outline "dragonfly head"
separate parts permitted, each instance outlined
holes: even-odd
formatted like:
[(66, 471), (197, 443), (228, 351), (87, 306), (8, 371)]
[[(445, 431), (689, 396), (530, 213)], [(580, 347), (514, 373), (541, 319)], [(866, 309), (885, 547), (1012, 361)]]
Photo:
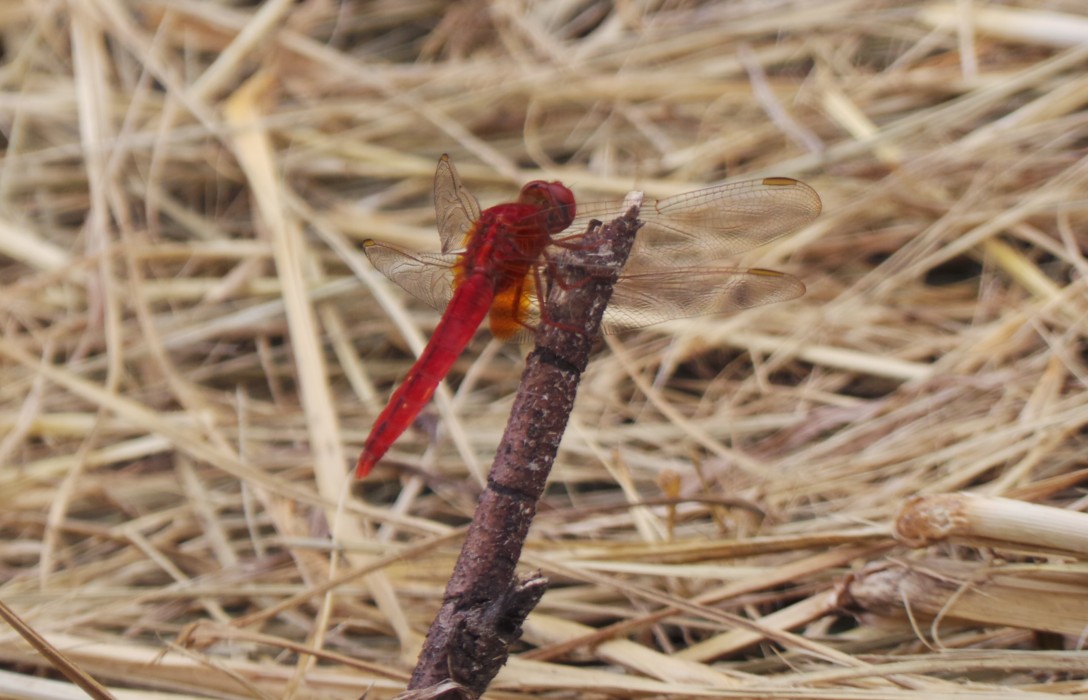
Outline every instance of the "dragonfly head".
[(549, 233), (558, 233), (569, 227), (575, 218), (576, 208), (574, 196), (570, 189), (559, 182), (548, 182), (537, 180), (526, 183), (521, 190), (518, 202), (522, 204), (531, 204), (538, 207), (545, 218), (545, 226)]

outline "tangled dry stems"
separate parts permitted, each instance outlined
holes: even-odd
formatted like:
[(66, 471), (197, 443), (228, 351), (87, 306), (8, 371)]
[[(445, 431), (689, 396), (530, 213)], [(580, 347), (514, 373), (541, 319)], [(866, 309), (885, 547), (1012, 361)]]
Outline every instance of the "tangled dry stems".
[[(448, 150), (482, 203), (500, 202), (531, 177), (561, 178), (583, 198), (616, 197), (635, 185), (660, 197), (731, 177), (798, 176), (822, 193), (826, 214), (800, 234), (759, 252), (757, 264), (795, 273), (810, 287), (804, 299), (727, 318), (692, 318), (609, 339), (590, 371), (524, 561), (556, 582), (528, 623), (524, 648), (493, 686), (494, 696), (995, 697), (1083, 691), (1083, 526), (1079, 520), (1087, 412), (1084, 352), (1088, 21), (1075, 0), (1008, 6), (887, 2), (738, 2), (705, 4), (272, 2), (249, 8), (193, 3), (10, 3), (1, 11), (4, 165), (0, 173), (0, 311), (1, 598), (39, 634), (124, 697), (387, 697), (401, 688), (434, 610), (519, 377), (520, 352), (480, 338), (455, 371), (456, 395), (439, 395), (435, 437), (421, 430), (398, 442), (390, 462), (345, 501), (347, 468), (390, 386), (399, 379), (437, 316), (390, 291), (357, 251), (364, 236), (433, 250), (430, 179), (437, 154)], [(909, 497), (964, 492), (986, 499), (940, 504), (954, 543), (895, 544), (891, 525)], [(38, 678), (43, 660), (12, 633), (2, 636), (2, 694), (23, 698), (32, 682), (63, 698), (58, 682)]]

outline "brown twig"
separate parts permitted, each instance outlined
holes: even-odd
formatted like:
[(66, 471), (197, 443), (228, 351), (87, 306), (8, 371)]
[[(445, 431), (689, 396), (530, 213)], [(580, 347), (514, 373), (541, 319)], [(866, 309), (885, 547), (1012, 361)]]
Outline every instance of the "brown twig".
[[(450, 680), (462, 686), (435, 697), (462, 697), (466, 690), (477, 696), (483, 692), (508, 658), (510, 644), (520, 636), (522, 622), (544, 593), (547, 581), (538, 572), (519, 580), (514, 571), (569, 417), (580, 380), (618, 274), (626, 260), (639, 225), (637, 207), (632, 207), (626, 215), (603, 226), (592, 226), (576, 249), (563, 252), (553, 266), (562, 283), (551, 278), (547, 306), (550, 321), (538, 330), (535, 349), (530, 353), (511, 415), (488, 480), (444, 596), (444, 602), (429, 631), (409, 688), (420, 691)], [(611, 274), (600, 274), (603, 267)]]

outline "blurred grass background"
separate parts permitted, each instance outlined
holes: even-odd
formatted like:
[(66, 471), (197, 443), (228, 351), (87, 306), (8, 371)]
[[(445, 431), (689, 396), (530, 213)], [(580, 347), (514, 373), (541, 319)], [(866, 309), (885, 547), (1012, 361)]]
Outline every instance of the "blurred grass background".
[[(431, 188), (436, 158), (447, 151), (484, 207), (508, 199), (530, 178), (560, 179), (584, 199), (619, 197), (634, 186), (657, 198), (731, 179), (780, 175), (802, 179), (822, 194), (825, 214), (804, 230), (737, 262), (788, 271), (808, 285), (805, 298), (728, 317), (681, 320), (606, 339), (588, 374), (524, 561), (554, 581), (492, 697), (1022, 697), (1085, 693), (1084, 463), (1088, 101), (1088, 11), (1078, 0), (917, 2), (756, 0), (721, 2), (332, 2), (9, 1), (0, 6), (0, 601), (122, 698), (386, 698), (401, 690), (440, 595), (517, 385), (523, 349), (478, 337), (418, 429), (404, 436), (366, 483), (352, 484), (347, 475), (374, 417), (438, 318), (371, 271), (358, 246), (368, 236), (422, 250), (437, 249)], [(0, 634), (0, 693), (5, 697), (76, 697), (14, 631)], [(966, 497), (910, 523), (957, 539), (906, 538), (892, 525), (910, 497)]]

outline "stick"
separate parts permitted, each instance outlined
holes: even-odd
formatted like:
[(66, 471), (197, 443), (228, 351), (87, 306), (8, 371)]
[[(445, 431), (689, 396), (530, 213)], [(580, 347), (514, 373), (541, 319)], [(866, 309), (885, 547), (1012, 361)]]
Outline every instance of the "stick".
[(444, 596), (444, 602), (431, 626), (408, 689), (427, 692), (427, 697), (446, 698), (476, 697), (482, 694), (509, 656), (509, 645), (521, 635), (521, 624), (543, 595), (547, 581), (538, 571), (521, 580), (514, 572), (573, 405), (577, 389), (616, 279), (628, 256), (638, 228), (638, 202), (625, 215), (604, 226), (594, 225), (579, 241), (577, 249), (562, 252), (553, 267), (563, 281), (557, 284), (549, 271), (548, 323), (542, 323), (536, 335), (536, 348), (530, 353), (511, 415), (474, 518)]

